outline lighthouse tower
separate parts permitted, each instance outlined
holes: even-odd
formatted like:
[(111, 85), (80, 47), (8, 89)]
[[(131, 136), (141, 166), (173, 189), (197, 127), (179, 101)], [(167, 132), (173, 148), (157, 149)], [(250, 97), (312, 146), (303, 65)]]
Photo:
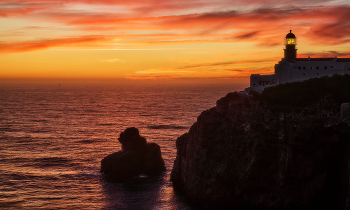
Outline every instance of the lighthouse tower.
[(290, 33), (287, 34), (285, 38), (285, 42), (284, 57), (287, 61), (292, 62), (294, 62), (296, 59), (297, 54), (296, 43), (296, 37), (291, 31), (293, 30), (290, 30)]

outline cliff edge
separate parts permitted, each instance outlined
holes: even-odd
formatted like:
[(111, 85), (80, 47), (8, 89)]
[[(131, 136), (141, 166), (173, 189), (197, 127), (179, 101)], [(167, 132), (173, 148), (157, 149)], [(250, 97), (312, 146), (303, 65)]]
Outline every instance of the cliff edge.
[(253, 92), (248, 95), (235, 92), (229, 94), (217, 101), (216, 107), (202, 112), (189, 131), (178, 138), (176, 142), (177, 154), (171, 175), (171, 180), (175, 189), (182, 191), (191, 202), (218, 208), (251, 209), (348, 209), (350, 136), (349, 116), (345, 114), (341, 115), (341, 105), (350, 101), (350, 75), (336, 76), (308, 80), (303, 82), (280, 85), (266, 89), (260, 94)]

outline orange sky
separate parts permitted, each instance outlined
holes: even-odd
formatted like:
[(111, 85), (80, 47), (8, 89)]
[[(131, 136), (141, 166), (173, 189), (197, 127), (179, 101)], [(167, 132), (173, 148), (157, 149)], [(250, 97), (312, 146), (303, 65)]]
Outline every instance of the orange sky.
[(40, 0), (0, 0), (0, 79), (31, 78), (118, 78), (141, 79), (198, 78), (247, 79), (251, 73), (272, 74), (274, 65), (283, 57), (283, 39), (291, 27), (298, 39), (298, 57), (350, 57), (350, 0), (295, 0), (291, 1), (271, 0), (175, 0)]

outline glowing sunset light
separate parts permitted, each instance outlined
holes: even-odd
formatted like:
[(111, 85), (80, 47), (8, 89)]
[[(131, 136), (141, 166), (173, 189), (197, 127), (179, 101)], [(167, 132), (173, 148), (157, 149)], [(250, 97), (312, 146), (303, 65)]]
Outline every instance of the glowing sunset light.
[(309, 1), (305, 0), (287, 1), (273, 0), (261, 1), (257, 0), (217, 1), (194, 0), (190, 1), (180, 0), (124, 0), (120, 1), (104, 0), (95, 1), (91, 0), (0, 0), (0, 79), (31, 78), (121, 78), (137, 79), (192, 78), (247, 78), (251, 73), (269, 74), (273, 73), (275, 64), (283, 57), (283, 38), (291, 28), (298, 38), (298, 56), (328, 57), (350, 57), (350, 2), (341, 0), (321, 0)]

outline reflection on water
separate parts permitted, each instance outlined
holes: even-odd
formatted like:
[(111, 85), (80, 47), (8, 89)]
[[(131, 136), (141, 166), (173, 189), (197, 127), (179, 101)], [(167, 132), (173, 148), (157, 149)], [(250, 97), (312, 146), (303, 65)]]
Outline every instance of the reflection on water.
[[(141, 86), (136, 85), (96, 84), (92, 85), (80, 84), (65, 84), (61, 82), (61, 86), (48, 84), (0, 84), (0, 208), (17, 209), (25, 208), (36, 209), (54, 209), (59, 208), (70, 209), (191, 209), (181, 196), (174, 192), (170, 180), (170, 174), (176, 154), (175, 142), (177, 137), (186, 132), (195, 121), (197, 116), (204, 110), (214, 106), (216, 101), (230, 91), (243, 89), (243, 87), (235, 87), (231, 84), (220, 84), (208, 86), (198, 85), (167, 85), (160, 87), (156, 85)], [(121, 149), (117, 139), (120, 132), (131, 126), (137, 127), (148, 142), (155, 142), (160, 145), (167, 170), (159, 177), (141, 177), (135, 178), (126, 183), (114, 183), (107, 180), (99, 173), (101, 158)]]
[(175, 193), (170, 182), (164, 178), (168, 178), (167, 174), (163, 173), (163, 175), (155, 177), (141, 177), (135, 178), (126, 183), (113, 183), (113, 181), (104, 179), (101, 183), (103, 189), (103, 193), (106, 199), (103, 208), (110, 209), (175, 209), (191, 209), (189, 205), (184, 202), (184, 198), (179, 194)]
[(109, 182), (105, 181), (102, 183), (103, 193), (106, 199), (104, 206), (104, 208), (111, 209), (156, 209), (157, 205), (159, 207), (158, 201), (160, 196), (160, 191), (163, 183), (162, 181), (162, 177), (156, 179), (146, 178), (136, 178), (129, 182), (125, 183), (117, 183)]

